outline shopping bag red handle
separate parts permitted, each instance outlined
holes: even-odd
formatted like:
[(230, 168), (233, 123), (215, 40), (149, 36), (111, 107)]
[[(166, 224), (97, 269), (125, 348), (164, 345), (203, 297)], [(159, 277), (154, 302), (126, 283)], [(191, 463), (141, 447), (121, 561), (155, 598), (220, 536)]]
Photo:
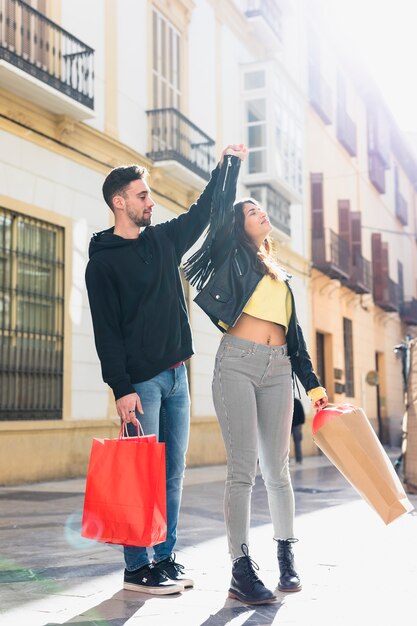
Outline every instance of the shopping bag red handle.
[[(118, 439), (128, 438), (130, 437), (127, 430), (127, 426), (126, 422), (123, 421), (119, 432)], [(137, 437), (142, 436), (140, 435), (144, 436), (144, 432), (142, 426), (139, 421), (140, 420), (136, 419), (137, 435)]]

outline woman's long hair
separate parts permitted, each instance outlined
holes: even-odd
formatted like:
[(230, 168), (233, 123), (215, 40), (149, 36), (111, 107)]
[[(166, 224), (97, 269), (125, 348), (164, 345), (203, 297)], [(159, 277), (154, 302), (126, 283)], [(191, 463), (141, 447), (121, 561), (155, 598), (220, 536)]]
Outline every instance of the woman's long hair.
[(252, 254), (254, 261), (254, 265), (256, 269), (265, 275), (269, 275), (276, 280), (286, 280), (289, 276), (285, 270), (278, 266), (273, 256), (273, 240), (268, 235), (264, 240), (262, 245), (259, 249), (245, 231), (245, 220), (244, 205), (248, 203), (252, 204), (257, 207), (260, 207), (259, 203), (252, 197), (247, 197), (235, 203), (234, 208), (235, 217), (234, 224), (234, 229), (237, 242), (248, 250)]

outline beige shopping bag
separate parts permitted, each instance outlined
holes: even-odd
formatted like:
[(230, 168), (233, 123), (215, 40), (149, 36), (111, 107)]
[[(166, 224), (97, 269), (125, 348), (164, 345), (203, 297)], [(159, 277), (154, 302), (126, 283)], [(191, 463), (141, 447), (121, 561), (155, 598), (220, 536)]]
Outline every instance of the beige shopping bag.
[(392, 464), (364, 412), (361, 408), (340, 405), (335, 407), (324, 409), (317, 413), (313, 421), (313, 440), (335, 466), (358, 492), (379, 515), (387, 525), (400, 516), (414, 508), (409, 501)]

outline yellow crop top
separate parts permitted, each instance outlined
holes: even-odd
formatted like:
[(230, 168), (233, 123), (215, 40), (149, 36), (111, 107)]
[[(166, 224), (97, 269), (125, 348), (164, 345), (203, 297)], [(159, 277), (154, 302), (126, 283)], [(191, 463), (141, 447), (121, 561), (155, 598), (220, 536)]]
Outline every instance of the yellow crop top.
[[(292, 310), (291, 297), (286, 283), (280, 280), (273, 279), (270, 275), (265, 275), (260, 281), (250, 299), (247, 303), (242, 312), (262, 320), (270, 321), (282, 325), (287, 332)], [(228, 326), (221, 321), (218, 324), (227, 330)]]
[[(279, 324), (285, 328), (285, 332), (287, 332), (292, 310), (291, 295), (286, 283), (281, 280), (277, 280), (266, 274), (260, 281), (250, 299), (244, 308), (243, 312), (254, 317)], [(328, 394), (323, 387), (318, 387), (308, 391), (307, 395), (313, 403)], [(227, 331), (228, 325), (219, 320), (219, 325)]]

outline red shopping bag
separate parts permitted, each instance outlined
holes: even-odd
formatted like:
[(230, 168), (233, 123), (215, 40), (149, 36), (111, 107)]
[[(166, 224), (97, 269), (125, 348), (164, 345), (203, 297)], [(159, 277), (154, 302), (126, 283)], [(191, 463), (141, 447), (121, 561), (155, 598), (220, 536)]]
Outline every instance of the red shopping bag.
[(156, 435), (142, 436), (129, 437), (123, 438), (121, 429), (118, 439), (93, 439), (87, 476), (81, 534), (84, 537), (108, 543), (136, 546), (150, 546), (163, 542), (166, 538), (166, 483), (165, 444), (157, 442)]

